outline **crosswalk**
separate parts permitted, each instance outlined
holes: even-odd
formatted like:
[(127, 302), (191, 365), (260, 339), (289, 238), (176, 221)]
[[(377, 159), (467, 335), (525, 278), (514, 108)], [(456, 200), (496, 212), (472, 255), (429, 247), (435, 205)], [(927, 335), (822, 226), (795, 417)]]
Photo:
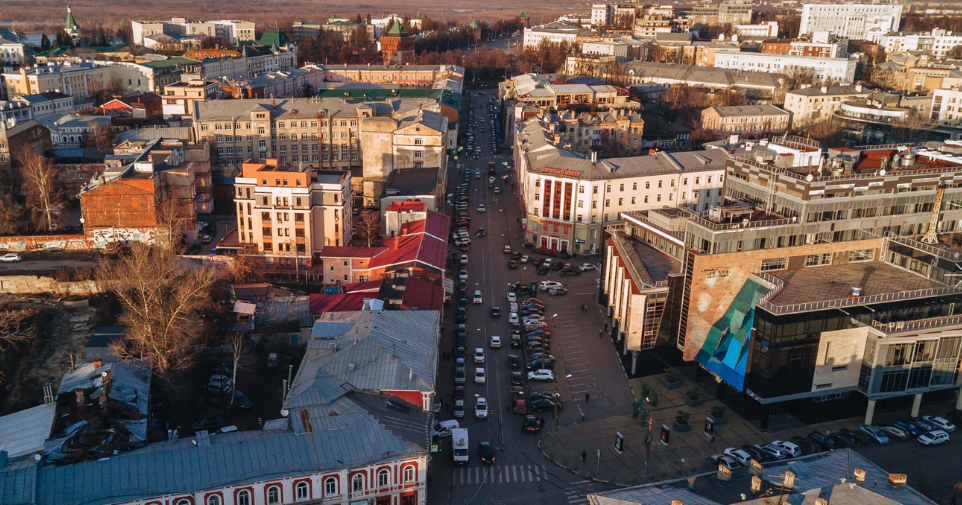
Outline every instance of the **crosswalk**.
[(464, 467), (456, 468), (452, 476), (452, 485), (479, 484), (483, 482), (492, 483), (511, 483), (538, 482), (546, 479), (546, 468), (542, 465), (499, 465)]
[(579, 505), (588, 503), (589, 501), (586, 495), (571, 491), (566, 491), (567, 501), (569, 505)]
[(579, 480), (581, 481), (570, 482), (569, 485), (577, 487), (573, 489), (569, 489), (565, 491), (568, 505), (581, 505), (589, 503), (589, 500), (586, 495), (591, 492), (596, 492), (592, 489), (595, 485), (589, 480)]

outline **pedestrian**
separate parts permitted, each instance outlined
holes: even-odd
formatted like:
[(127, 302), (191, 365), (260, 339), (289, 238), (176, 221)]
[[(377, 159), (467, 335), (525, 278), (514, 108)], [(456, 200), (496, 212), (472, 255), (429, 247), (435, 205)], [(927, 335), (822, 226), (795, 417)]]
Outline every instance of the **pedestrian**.
[(608, 325), (606, 322), (604, 326), (604, 331), (608, 331)]
[(506, 404), (506, 412), (510, 412), (510, 404)]
[(599, 329), (599, 338), (602, 338), (604, 331), (603, 329)]
[(585, 399), (586, 405), (589, 402), (590, 398), (590, 394), (588, 393), (586, 393), (585, 395)]
[(582, 462), (586, 462), (587, 455), (586, 451), (582, 451), (581, 456)]
[(878, 481), (877, 477), (874, 481), (874, 487), (877, 487)]

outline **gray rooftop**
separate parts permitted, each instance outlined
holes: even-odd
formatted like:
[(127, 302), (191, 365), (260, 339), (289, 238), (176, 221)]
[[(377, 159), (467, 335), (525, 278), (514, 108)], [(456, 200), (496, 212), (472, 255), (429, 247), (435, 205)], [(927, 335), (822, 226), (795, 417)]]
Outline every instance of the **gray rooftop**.
[(823, 87), (817, 86), (810, 86), (793, 90), (787, 92), (786, 95), (817, 96), (831, 96), (870, 95), (876, 90), (858, 85), (848, 85), (846, 86), (827, 86)]
[(944, 288), (944, 285), (911, 272), (880, 261), (870, 261), (770, 272), (769, 274), (782, 280), (785, 286), (768, 300), (774, 305), (780, 306), (832, 300), (847, 299), (851, 293), (852, 287), (862, 287), (862, 296), (867, 297), (878, 295), (908, 292), (933, 288)]
[(252, 112), (268, 112), (273, 119), (317, 119), (320, 112), (326, 117), (339, 116), (349, 118), (360, 117), (359, 109), (372, 111), (376, 115), (390, 115), (412, 111), (422, 107), (426, 110), (431, 111), (438, 109), (437, 101), (427, 98), (397, 98), (380, 101), (348, 101), (342, 98), (308, 99), (304, 98), (274, 99), (258, 99), (218, 100), (198, 102), (193, 117), (198, 121), (227, 121), (239, 119), (250, 119)]
[(41, 405), (1, 417), (0, 418), (0, 451), (5, 451), (10, 459), (38, 452), (43, 449), (44, 443), (51, 433), (56, 413), (56, 403), (50, 403)]
[(746, 105), (734, 106), (712, 107), (720, 117), (735, 117), (758, 116), (789, 116), (788, 112), (773, 105), (766, 104), (764, 105)]
[(786, 79), (785, 75), (774, 73), (723, 69), (719, 68), (638, 61), (633, 61), (623, 65), (630, 75), (644, 78), (683, 82), (696, 86), (701, 85), (713, 87), (759, 88), (772, 89), (777, 88)]

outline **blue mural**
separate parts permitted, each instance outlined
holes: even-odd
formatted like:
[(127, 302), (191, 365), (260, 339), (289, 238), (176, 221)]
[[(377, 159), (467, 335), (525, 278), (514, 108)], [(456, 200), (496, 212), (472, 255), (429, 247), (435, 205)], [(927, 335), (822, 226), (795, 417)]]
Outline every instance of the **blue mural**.
[(695, 358), (697, 362), (739, 391), (743, 391), (756, 303), (770, 290), (748, 279), (739, 291), (722, 317), (714, 323)]

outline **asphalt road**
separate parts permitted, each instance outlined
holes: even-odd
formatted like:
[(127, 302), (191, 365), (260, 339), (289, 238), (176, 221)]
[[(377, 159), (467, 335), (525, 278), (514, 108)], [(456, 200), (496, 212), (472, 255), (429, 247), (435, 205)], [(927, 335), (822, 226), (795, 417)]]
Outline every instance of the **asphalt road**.
[[(469, 430), (470, 460), (466, 466), (454, 466), (449, 437), (440, 442), (440, 452), (433, 455), (429, 484), (429, 502), (462, 505), (489, 503), (520, 504), (587, 504), (586, 494), (608, 489), (566, 471), (546, 460), (537, 449), (536, 436), (521, 434), (522, 416), (506, 412), (505, 406), (510, 400), (510, 371), (507, 361), (511, 353), (528, 359), (522, 349), (510, 348), (506, 297), (509, 282), (541, 280), (530, 268), (515, 270), (506, 268), (510, 257), (502, 252), (504, 244), (523, 252), (517, 195), (511, 185), (515, 174), (500, 163), (511, 160), (505, 156), (496, 157), (491, 150), (491, 126), (487, 103), (497, 92), (487, 91), (467, 99), (477, 123), (486, 129), (466, 127), (477, 135), (476, 144), (482, 146), (481, 159), (460, 160), (471, 173), (469, 208), (472, 216), (471, 228), (472, 244), (468, 253), (468, 295), (481, 290), (484, 303), (468, 305), (466, 363), (466, 416), (458, 421)], [(551, 330), (597, 336), (599, 318), (590, 294), (596, 292), (594, 274), (589, 274), (560, 280), (569, 286), (567, 279), (573, 279), (572, 296), (549, 300), (547, 294), (539, 295), (546, 303), (549, 321), (554, 308), (571, 305), (557, 316), (565, 331), (548, 322)], [(456, 345), (457, 303), (455, 299), (446, 312), (441, 347), (450, 356), (440, 364), (438, 394), (443, 404), (440, 420), (453, 419), (454, 360), (452, 355)], [(562, 377), (556, 382), (529, 384), (529, 390), (559, 390), (566, 401), (560, 422), (580, 421), (580, 407), (569, 401), (575, 389), (579, 398), (587, 391), (600, 400), (605, 397), (596, 381), (585, 380), (569, 385), (561, 352), (567, 349), (552, 349), (558, 361), (554, 370)], [(497, 450), (497, 464), (482, 465), (476, 448), (479, 441), (489, 441)], [(487, 164), (490, 160), (497, 162), (496, 184), (504, 191), (497, 195), (488, 186)], [(481, 420), (475, 418), (474, 406), (476, 397), (485, 397), (489, 405), (489, 418)], [(593, 345), (608, 356), (617, 375), (621, 373), (610, 347), (595, 338)], [(454, 162), (449, 176), (451, 194), (464, 178)], [(487, 378), (485, 385), (473, 383), (474, 368), (485, 366)], [(475, 348), (484, 348), (485, 365), (475, 365), (471, 359)], [(536, 415), (545, 418), (545, 434), (553, 428), (552, 412), (545, 411)], [(502, 336), (503, 346), (497, 350), (490, 347), (490, 336)], [(491, 306), (501, 307), (503, 315), (497, 319), (490, 316)], [(587, 299), (592, 310), (582, 313), (578, 308)], [(478, 227), (486, 229), (487, 237), (475, 237)], [(475, 208), (483, 202), (488, 210), (481, 214)], [(450, 245), (449, 250), (459, 258), (462, 252)], [(581, 360), (575, 366), (585, 370), (588, 362)], [(455, 262), (450, 268), (456, 278), (458, 269)], [(623, 378), (615, 376), (620, 388), (624, 388)], [(475, 170), (480, 171), (481, 178), (475, 178)], [(483, 101), (483, 108), (477, 108), (478, 101)]]

